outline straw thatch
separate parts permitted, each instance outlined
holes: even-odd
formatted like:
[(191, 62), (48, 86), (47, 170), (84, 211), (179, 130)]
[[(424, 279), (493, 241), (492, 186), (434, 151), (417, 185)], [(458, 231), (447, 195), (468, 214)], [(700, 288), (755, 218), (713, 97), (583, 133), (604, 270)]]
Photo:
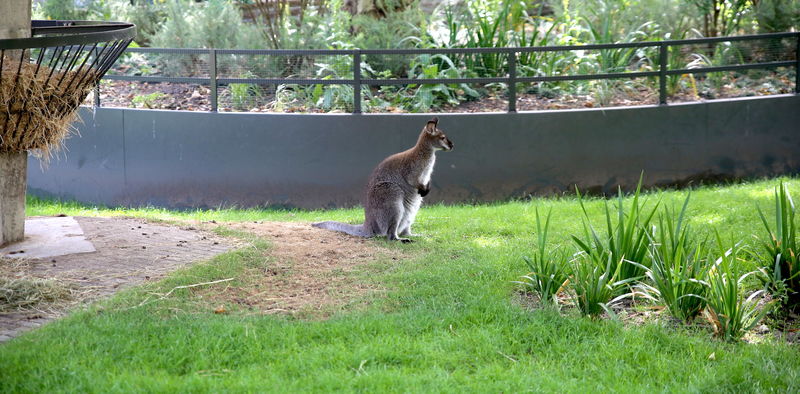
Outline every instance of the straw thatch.
[(58, 71), (42, 65), (12, 61), (7, 57), (3, 62), (0, 78), (0, 152), (10, 152), (31, 151), (46, 159), (55, 151), (61, 148), (64, 139), (70, 134), (71, 126), (77, 115), (76, 109), (89, 93), (95, 80), (96, 72), (90, 68), (74, 71)]

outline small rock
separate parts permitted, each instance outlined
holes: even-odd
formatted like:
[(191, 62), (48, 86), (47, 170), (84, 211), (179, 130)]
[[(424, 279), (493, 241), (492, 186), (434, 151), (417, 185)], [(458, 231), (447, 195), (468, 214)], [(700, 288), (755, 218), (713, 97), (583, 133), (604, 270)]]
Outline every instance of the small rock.
[(146, 249), (146, 246), (142, 246), (142, 249)]

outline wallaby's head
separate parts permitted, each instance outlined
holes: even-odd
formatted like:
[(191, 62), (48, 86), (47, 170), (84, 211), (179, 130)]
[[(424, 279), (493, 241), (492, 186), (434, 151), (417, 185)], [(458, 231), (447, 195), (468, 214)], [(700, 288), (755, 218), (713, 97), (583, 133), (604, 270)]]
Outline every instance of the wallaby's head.
[(443, 150), (448, 151), (453, 149), (454, 145), (447, 137), (443, 131), (437, 127), (439, 118), (435, 117), (428, 121), (420, 136), (419, 143), (423, 144), (432, 148), (435, 150)]

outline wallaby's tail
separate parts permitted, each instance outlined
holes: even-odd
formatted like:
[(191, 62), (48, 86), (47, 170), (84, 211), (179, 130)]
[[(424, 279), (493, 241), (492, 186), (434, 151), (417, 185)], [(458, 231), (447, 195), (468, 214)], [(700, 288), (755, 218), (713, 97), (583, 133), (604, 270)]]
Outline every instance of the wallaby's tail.
[(369, 237), (373, 234), (368, 233), (364, 228), (364, 225), (354, 225), (333, 221), (324, 221), (326, 222), (314, 223), (313, 222), (312, 226), (319, 228), (337, 231), (346, 233), (354, 236), (365, 237)]

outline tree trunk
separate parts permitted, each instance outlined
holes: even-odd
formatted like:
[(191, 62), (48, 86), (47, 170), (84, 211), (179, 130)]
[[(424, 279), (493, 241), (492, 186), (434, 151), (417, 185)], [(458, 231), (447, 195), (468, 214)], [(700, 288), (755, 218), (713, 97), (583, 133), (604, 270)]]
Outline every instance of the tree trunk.
[[(25, 198), (27, 179), (27, 152), (11, 152), (7, 153), (0, 153), (0, 246), (19, 241), (24, 238)], [(30, 36), (31, 6), (31, 0), (0, 0), (0, 39), (13, 38), (24, 38)], [(18, 51), (5, 51), (5, 56), (19, 57)]]

